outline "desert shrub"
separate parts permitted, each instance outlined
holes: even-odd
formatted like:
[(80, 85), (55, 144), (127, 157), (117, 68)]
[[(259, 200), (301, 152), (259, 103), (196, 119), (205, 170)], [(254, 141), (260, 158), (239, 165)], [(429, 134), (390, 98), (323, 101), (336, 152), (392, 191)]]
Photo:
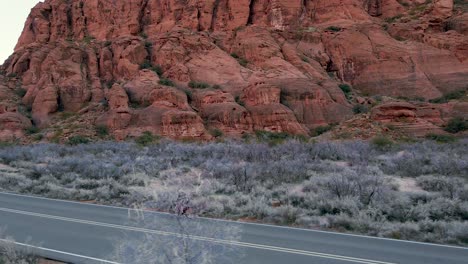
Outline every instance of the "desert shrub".
[(153, 47), (153, 43), (149, 41), (145, 41), (144, 46), (145, 44), (145, 47), (147, 50), (152, 48)]
[(245, 67), (247, 66), (249, 62), (248, 60), (244, 58), (239, 58), (241, 59), (238, 59), (239, 64), (244, 67)]
[(150, 132), (146, 131), (140, 136), (135, 139), (135, 141), (138, 145), (142, 146), (146, 146), (151, 144), (155, 142), (158, 139)]
[(427, 140), (428, 139), (433, 140), (439, 143), (447, 143), (454, 142), (458, 139), (455, 137), (450, 135), (442, 134), (429, 134), (425, 136)]
[(83, 41), (84, 43), (89, 45), (91, 42), (95, 40), (95, 37), (88, 35), (87, 35), (83, 37)]
[(347, 95), (352, 92), (351, 86), (350, 86), (347, 84), (340, 84), (339, 87), (343, 92), (344, 93)]
[(393, 17), (387, 18), (386, 17), (385, 22), (389, 23), (393, 23), (397, 21), (398, 20), (403, 17), (403, 14), (399, 14), (394, 16)]
[(152, 66), (151, 62), (149, 60), (145, 60), (144, 62), (140, 64), (140, 69), (150, 69)]
[(419, 186), (423, 189), (427, 191), (434, 192), (439, 192), (443, 193), (447, 197), (453, 199), (459, 196), (459, 195), (463, 190), (465, 182), (466, 183), (463, 179), (454, 177), (440, 176), (436, 176), (428, 175), (426, 176), (421, 176), (417, 178), (417, 182)]
[(44, 137), (44, 135), (42, 134), (37, 134), (32, 137), (34, 139), (32, 140), (38, 141), (42, 140)]
[(4, 241), (0, 241), (0, 264), (34, 264), (39, 263), (39, 257), (30, 250), (17, 247), (12, 239), (8, 238), (8, 239)]
[(342, 28), (337, 26), (330, 26), (326, 28), (326, 30), (336, 32), (338, 32), (342, 30)]
[(294, 135), (284, 132), (280, 132), (260, 131), (255, 131), (256, 136), (258, 140), (262, 141), (267, 142), (272, 145), (274, 145), (282, 143), (288, 139), (293, 139), (293, 138), (301, 140), (306, 140), (305, 137), (298, 135)]
[(206, 83), (202, 82), (200, 82), (190, 81), (188, 85), (190, 88), (199, 89), (205, 89), (210, 87), (210, 85)]
[(434, 103), (440, 104), (449, 102), (451, 100), (455, 100), (463, 98), (466, 94), (466, 90), (458, 90), (460, 91), (456, 91), (448, 93), (438, 98), (429, 100), (429, 102)]
[(247, 59), (244, 58), (239, 56), (239, 55), (235, 53), (231, 53), (231, 56), (236, 59), (241, 66), (246, 67), (248, 64), (249, 63)]
[(468, 130), (468, 121), (460, 117), (455, 117), (457, 118), (453, 118), (450, 120), (449, 121), (445, 127), (445, 131), (452, 133), (457, 133), (463, 131)]
[(374, 137), (371, 142), (374, 147), (380, 150), (389, 150), (394, 144), (394, 142), (389, 138), (385, 136), (376, 136), (378, 137)]
[(83, 136), (79, 135), (75, 136), (73, 136), (68, 139), (67, 144), (69, 145), (73, 145), (86, 144), (90, 143), (90, 140), (87, 138)]
[(40, 132), (40, 129), (39, 128), (35, 126), (30, 126), (32, 127), (29, 127), (25, 129), (25, 133), (28, 135), (32, 135), (36, 134)]
[(163, 75), (164, 71), (161, 65), (154, 65), (156, 66), (152, 66), (151, 69), (153, 71), (159, 76), (161, 77)]
[(231, 57), (236, 58), (234, 59), (238, 59), (241, 57), (236, 53), (231, 53)]
[(100, 125), (99, 125), (95, 127), (96, 131), (96, 132), (98, 136), (103, 137), (107, 136), (109, 135), (109, 131), (107, 127), (108, 126)]
[[(100, 203), (129, 206), (138, 204), (148, 208), (169, 212), (178, 212), (173, 203), (180, 199), (179, 192), (183, 190), (193, 211), (202, 216), (219, 217), (233, 219), (246, 218), (274, 224), (327, 228), (363, 234), (424, 241), (461, 244), (466, 243), (466, 221), (468, 217), (468, 191), (466, 173), (468, 169), (468, 141), (464, 139), (444, 144), (423, 140), (416, 143), (400, 143), (383, 152), (371, 142), (361, 141), (337, 142), (303, 142), (291, 136), (259, 133), (267, 139), (246, 143), (240, 140), (228, 140), (201, 144), (196, 142), (180, 143), (162, 139), (155, 145), (155, 136), (145, 132), (144, 148), (132, 142), (99, 142), (73, 146), (49, 144), (40, 144), (28, 146), (5, 146), (0, 148), (0, 162), (1, 166), (0, 190), (25, 193), (63, 199), (84, 200), (94, 200)], [(395, 175), (415, 178), (418, 187), (426, 191), (399, 191), (400, 183), (392, 180)], [(284, 144), (270, 144), (270, 139), (281, 139)]]
[(468, 162), (459, 158), (465, 156), (467, 152), (463, 149), (467, 147), (467, 140), (460, 140), (456, 142), (445, 144), (439, 144), (434, 142), (428, 141), (404, 145), (400, 145), (396, 150), (402, 151), (399, 155), (393, 154), (384, 158), (385, 162), (380, 165), (381, 169), (386, 173), (391, 174), (396, 174), (407, 177), (416, 177), (422, 175), (431, 175), (462, 176), (464, 177), (468, 168)]
[(175, 84), (172, 80), (168, 79), (166, 79), (162, 78), (161, 80), (160, 78), (159, 84), (166, 86), (169, 86), (174, 87), (175, 85)]
[[(153, 65), (150, 60), (145, 60), (141, 65), (140, 63), (140, 68), (141, 70), (146, 69), (148, 69), (155, 72), (157, 75), (161, 77), (163, 74), (164, 73), (162, 67), (159, 65)], [(151, 42), (150, 44), (152, 45)]]
[(364, 105), (358, 104), (353, 107), (353, 110), (354, 114), (358, 114), (367, 113), (369, 112), (369, 108), (368, 107)]
[(326, 125), (328, 126), (322, 126), (316, 127), (313, 131), (313, 136), (318, 136), (323, 134), (329, 131), (334, 127), (330, 125)]
[(255, 131), (256, 135), (259, 139), (268, 140), (275, 140), (277, 139), (284, 140), (290, 137), (290, 134), (289, 134), (285, 132), (279, 132), (261, 131)]
[(21, 98), (22, 98), (26, 95), (27, 91), (27, 90), (23, 88), (19, 88), (15, 90), (16, 95)]
[(389, 193), (391, 188), (382, 175), (381, 172), (375, 171), (372, 172), (368, 171), (363, 171), (359, 173), (355, 171), (345, 170), (337, 174), (333, 174), (317, 181), (317, 185), (323, 188), (329, 198), (330, 197), (337, 199), (347, 199), (351, 197), (356, 197), (362, 205), (368, 205), (372, 203), (377, 199), (381, 199)]
[(216, 138), (223, 137), (224, 133), (219, 129), (214, 128), (216, 129), (211, 129), (210, 132), (211, 135)]

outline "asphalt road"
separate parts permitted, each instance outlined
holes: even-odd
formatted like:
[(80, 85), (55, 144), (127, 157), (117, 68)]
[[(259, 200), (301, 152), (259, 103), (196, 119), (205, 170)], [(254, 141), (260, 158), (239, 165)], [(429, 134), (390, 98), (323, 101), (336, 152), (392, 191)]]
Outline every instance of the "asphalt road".
[[(73, 263), (136, 263), (132, 261), (124, 261), (116, 256), (114, 248), (127, 242), (132, 245), (143, 241), (156, 247), (171, 247), (171, 242), (181, 234), (181, 225), (173, 215), (153, 212), (129, 210), (125, 208), (111, 207), (33, 197), (4, 193), (0, 193), (0, 226), (4, 229), (3, 234), (13, 237), (19, 246), (31, 245), (33, 250), (38, 251), (41, 255)], [(273, 226), (206, 219), (185, 219), (184, 229), (189, 230), (191, 243), (205, 250), (209, 248), (214, 252), (216, 263), (227, 263), (225, 259), (231, 259), (232, 263), (305, 264), (334, 264), (355, 263), (378, 264), (403, 263), (414, 264), (468, 264), (468, 248), (457, 247), (344, 234)], [(239, 234), (234, 237), (229, 234)]]

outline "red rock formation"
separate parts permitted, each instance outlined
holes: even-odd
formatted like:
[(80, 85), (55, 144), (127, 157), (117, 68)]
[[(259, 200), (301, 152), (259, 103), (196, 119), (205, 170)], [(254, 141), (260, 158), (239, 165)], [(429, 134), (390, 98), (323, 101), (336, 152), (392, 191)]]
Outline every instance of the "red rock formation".
[[(448, 92), (465, 89), (468, 82), (468, 40), (464, 12), (453, 12), (453, 0), (421, 1), (409, 1), (406, 7), (393, 0), (306, 0), (209, 0), (205, 1), (145, 0), (114, 1), (108, 0), (47, 0), (33, 8), (13, 54), (2, 67), (6, 75), (17, 75), (17, 84), (27, 91), (21, 102), (32, 110), (32, 120), (40, 127), (48, 127), (57, 111), (80, 113), (82, 108), (92, 109), (107, 99), (109, 108), (96, 119), (96, 124), (106, 125), (118, 139), (140, 134), (145, 131), (176, 138), (209, 138), (207, 131), (216, 127), (230, 136), (261, 130), (306, 134), (316, 127), (345, 120), (351, 117), (352, 106), (338, 86), (340, 82), (350, 83), (357, 94), (436, 98)], [(188, 88), (190, 81), (220, 88), (203, 90)], [(404, 112), (432, 116), (432, 109), (417, 110), (407, 108)]]
[(409, 103), (401, 102), (389, 102), (378, 106), (372, 109), (371, 118), (375, 121), (392, 126), (394, 129), (398, 129), (409, 135), (416, 136), (424, 136), (431, 133), (435, 133), (440, 134), (445, 132), (440, 127), (444, 122), (442, 118), (441, 110), (436, 106), (428, 104), (422, 104), (418, 106)]

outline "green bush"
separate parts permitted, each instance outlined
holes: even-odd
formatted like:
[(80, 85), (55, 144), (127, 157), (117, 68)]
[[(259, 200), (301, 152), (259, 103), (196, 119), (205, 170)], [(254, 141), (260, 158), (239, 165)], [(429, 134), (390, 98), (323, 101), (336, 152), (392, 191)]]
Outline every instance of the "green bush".
[(358, 104), (360, 105), (355, 105), (353, 108), (353, 112), (356, 114), (366, 113), (369, 112), (369, 108), (367, 106), (363, 105)]
[(152, 64), (149, 60), (145, 60), (141, 65), (140, 63), (140, 68), (141, 70), (146, 69), (150, 69), (152, 68)]
[(239, 64), (244, 67), (246, 67), (248, 64), (249, 63), (248, 60), (245, 59), (245, 58), (242, 58), (238, 59)]
[(148, 41), (146, 41), (145, 44), (145, 48), (147, 49), (151, 49), (153, 46), (152, 42)]
[(73, 136), (68, 139), (67, 144), (69, 145), (76, 146), (74, 145), (86, 144), (90, 143), (90, 140), (87, 138), (83, 136), (79, 135), (75, 136)]
[(28, 136), (29, 135), (37, 134), (40, 130), (39, 128), (35, 126), (32, 126), (27, 128), (26, 127), (25, 132)]
[(245, 67), (247, 66), (249, 62), (244, 58), (240, 57), (239, 55), (235, 53), (231, 53), (231, 56), (236, 59), (241, 66)]
[(288, 133), (284, 132), (274, 132), (266, 131), (260, 130), (262, 131), (255, 131), (255, 133), (258, 139), (265, 140), (284, 140), (289, 138), (292, 136)]
[(391, 148), (394, 144), (393, 140), (385, 136), (380, 135), (375, 137), (371, 140), (371, 144), (376, 148), (380, 150), (387, 150)]
[(210, 87), (210, 85), (206, 83), (200, 82), (190, 81), (188, 85), (190, 88), (199, 89), (205, 89)]
[(37, 134), (33, 136), (33, 138), (35, 141), (39, 141), (43, 139), (44, 137), (44, 135), (42, 134)]
[(236, 96), (235, 99), (236, 103), (237, 103), (242, 106), (245, 107), (245, 102), (239, 97), (241, 96)]
[(83, 41), (84, 43), (89, 44), (94, 40), (95, 40), (95, 37), (87, 35), (83, 37)]
[(342, 30), (342, 28), (337, 26), (330, 26), (326, 28), (326, 30), (336, 32), (338, 32)]
[(386, 18), (385, 21), (385, 22), (390, 23), (392, 23), (397, 22), (395, 21), (403, 17), (403, 15), (401, 14), (399, 14), (390, 18)]
[(101, 137), (105, 137), (105, 136), (109, 135), (109, 131), (107, 127), (103, 125), (99, 125), (97, 126), (96, 127), (96, 131), (97, 135)]
[(339, 87), (345, 94), (349, 94), (351, 91), (351, 87), (347, 84), (340, 84)]
[(347, 99), (350, 99), (351, 94), (352, 90), (350, 85), (346, 84), (341, 84), (340, 83), (339, 88), (342, 90), (345, 95)]
[(158, 76), (162, 76), (164, 72), (161, 66), (160, 65), (156, 65), (156, 66), (151, 67), (151, 70), (155, 72)]
[(172, 80), (163, 78), (164, 79), (160, 79), (159, 84), (166, 86), (169, 86), (174, 87), (175, 85), (175, 84)]
[(151, 132), (147, 131), (145, 132), (143, 132), (143, 134), (141, 136), (137, 137), (135, 141), (138, 145), (143, 146), (147, 146), (153, 143), (155, 143), (158, 138), (159, 137), (154, 136)]
[(457, 91), (451, 92), (442, 96), (438, 98), (429, 100), (429, 102), (438, 104), (445, 103), (449, 102), (451, 100), (455, 100), (460, 99), (466, 95), (466, 90), (461, 90)]
[(224, 135), (223, 131), (220, 130), (220, 129), (214, 128), (216, 129), (211, 129), (210, 132), (211, 135), (216, 138), (223, 137)]
[(15, 90), (16, 95), (21, 98), (22, 98), (26, 95), (27, 91), (27, 90), (23, 88), (18, 88), (20, 89)]
[(444, 130), (450, 133), (456, 133), (468, 130), (468, 121), (460, 117), (456, 117), (458, 118), (452, 118), (447, 124)]
[(454, 142), (458, 139), (457, 138), (451, 135), (437, 134), (432, 134), (432, 133), (425, 136), (427, 140), (428, 139), (433, 140), (440, 143), (447, 143)]
[(151, 62), (149, 60), (145, 60), (142, 64), (140, 64), (140, 70), (147, 69), (154, 71), (158, 76), (162, 76), (163, 72), (162, 66), (158, 65), (153, 66)]
[(142, 32), (138, 35), (140, 35), (140, 37), (144, 38), (142, 39), (147, 39), (148, 37), (148, 35), (144, 32)]
[(239, 59), (240, 57), (235, 53), (231, 53), (231, 57), (236, 58), (234, 59)]
[(313, 136), (318, 136), (323, 134), (329, 131), (333, 128), (331, 125), (326, 125), (328, 126), (322, 126), (316, 127), (313, 131)]
[(275, 145), (280, 144), (289, 139), (296, 139), (302, 141), (307, 141), (307, 138), (303, 135), (293, 135), (286, 132), (280, 132), (260, 131), (255, 131), (255, 134), (258, 140), (267, 142), (271, 145)]

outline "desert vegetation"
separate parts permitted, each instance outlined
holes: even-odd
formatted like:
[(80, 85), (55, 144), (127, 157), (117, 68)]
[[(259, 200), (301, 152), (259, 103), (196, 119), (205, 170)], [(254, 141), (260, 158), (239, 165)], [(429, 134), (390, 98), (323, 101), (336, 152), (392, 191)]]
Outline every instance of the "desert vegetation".
[(39, 263), (39, 257), (31, 251), (25, 249), (21, 249), (16, 246), (14, 242), (11, 238), (1, 239), (4, 237), (0, 234), (0, 249), (0, 264), (35, 264)]
[[(236, 225), (226, 225), (226, 223), (217, 221), (208, 223), (207, 222), (190, 216), (198, 212), (191, 210), (187, 211), (191, 199), (183, 193), (179, 193), (178, 198), (173, 205), (175, 210), (174, 215), (156, 219), (150, 215), (147, 211), (136, 209), (128, 218), (128, 225), (133, 226), (142, 226), (149, 229), (163, 231), (156, 236), (151, 234), (147, 234), (138, 236), (126, 236), (125, 239), (120, 239), (115, 241), (114, 250), (108, 258), (120, 263), (180, 264), (237, 263), (244, 255), (242, 248), (234, 246), (231, 241), (239, 241), (242, 235), (242, 229)], [(206, 236), (218, 241), (217, 245), (210, 243), (205, 240)]]
[(259, 140), (232, 141), (203, 143), (180, 143), (158, 139), (144, 140), (145, 144), (126, 142), (121, 143), (109, 142), (71, 145), (40, 144), (29, 146), (4, 146), (0, 148), (0, 188), (7, 191), (64, 199), (95, 201), (101, 203), (128, 206), (136, 205), (166, 212), (177, 213), (176, 203), (181, 194), (189, 198), (187, 207), (200, 216), (265, 222), (275, 224), (324, 229), (393, 238), (464, 245), (468, 245), (468, 139), (462, 139), (442, 144), (432, 140), (423, 140), (412, 143), (396, 143), (385, 138), (377, 138), (373, 141), (327, 142), (314, 143), (292, 138), (270, 144), (268, 135), (262, 134)]

